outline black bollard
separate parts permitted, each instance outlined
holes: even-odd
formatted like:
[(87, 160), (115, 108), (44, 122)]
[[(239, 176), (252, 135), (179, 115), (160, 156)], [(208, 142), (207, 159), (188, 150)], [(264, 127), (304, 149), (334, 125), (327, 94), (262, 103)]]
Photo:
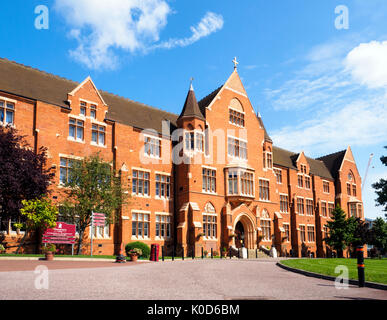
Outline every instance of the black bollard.
[(240, 249), (238, 247), (238, 259), (240, 259)]
[(258, 259), (258, 249), (256, 249), (256, 259)]
[(213, 248), (211, 248), (211, 259), (213, 259)]
[(201, 251), (201, 258), (204, 259), (204, 249), (202, 246)]
[(182, 248), (182, 259), (184, 262), (184, 248)]
[(174, 246), (172, 248), (172, 261), (174, 261), (174, 257), (175, 253)]
[(357, 254), (357, 258), (358, 276), (358, 282), (359, 287), (364, 287), (365, 285), (365, 274), (364, 255), (364, 250), (363, 246), (358, 246), (356, 250)]
[(231, 260), (232, 258), (231, 246), (229, 249), (229, 256)]
[(162, 246), (162, 261), (166, 260), (165, 259), (164, 246)]
[(195, 251), (193, 247), (192, 252), (192, 260), (194, 260), (195, 256)]

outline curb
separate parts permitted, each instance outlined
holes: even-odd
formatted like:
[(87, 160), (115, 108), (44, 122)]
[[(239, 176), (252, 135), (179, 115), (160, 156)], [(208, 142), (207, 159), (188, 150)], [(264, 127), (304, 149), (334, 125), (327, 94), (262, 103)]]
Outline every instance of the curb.
[[(310, 277), (318, 278), (331, 281), (335, 281), (336, 277), (320, 274), (312, 272), (294, 268), (284, 265), (277, 261), (276, 265), (281, 268), (286, 270), (289, 271), (304, 275)], [(371, 282), (365, 282), (365, 287), (373, 288), (374, 289), (387, 290), (387, 285)], [(358, 286), (358, 280), (348, 279), (349, 284)]]
[[(59, 257), (55, 257), (53, 261), (70, 261), (83, 262), (81, 261), (90, 262), (115, 262), (115, 259), (94, 258), (72, 258), (68, 257), (64, 258)], [(45, 259), (41, 257), (0, 257), (0, 261), (45, 261)], [(150, 262), (147, 260), (137, 260), (137, 262)], [(126, 262), (131, 262), (129, 261), (128, 261)]]

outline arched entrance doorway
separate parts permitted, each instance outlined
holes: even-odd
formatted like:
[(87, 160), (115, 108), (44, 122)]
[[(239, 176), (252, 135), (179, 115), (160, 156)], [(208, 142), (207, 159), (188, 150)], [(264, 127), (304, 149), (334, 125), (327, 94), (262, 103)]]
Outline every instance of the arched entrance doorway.
[(237, 248), (245, 247), (248, 249), (254, 249), (256, 246), (256, 240), (257, 238), (256, 231), (253, 220), (246, 214), (242, 213), (235, 219), (234, 226), (234, 232), (235, 236), (233, 245)]
[(245, 247), (245, 242), (244, 244), (245, 238), (244, 229), (243, 225), (239, 220), (235, 228), (235, 236), (236, 234), (235, 240), (235, 244), (237, 248)]

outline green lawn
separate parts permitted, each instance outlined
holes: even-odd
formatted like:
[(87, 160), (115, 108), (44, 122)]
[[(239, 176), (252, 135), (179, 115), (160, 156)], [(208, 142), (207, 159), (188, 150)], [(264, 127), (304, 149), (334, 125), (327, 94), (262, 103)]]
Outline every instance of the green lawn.
[[(358, 279), (357, 270), (357, 259), (338, 259), (340, 258), (333, 259), (329, 259), (294, 259), (281, 261), (281, 263), (287, 266), (312, 272), (332, 276), (339, 276), (335, 272), (335, 268), (339, 265), (344, 265), (348, 267), (349, 273), (349, 278), (357, 280)], [(365, 259), (365, 277), (366, 281), (387, 284), (387, 259)]]

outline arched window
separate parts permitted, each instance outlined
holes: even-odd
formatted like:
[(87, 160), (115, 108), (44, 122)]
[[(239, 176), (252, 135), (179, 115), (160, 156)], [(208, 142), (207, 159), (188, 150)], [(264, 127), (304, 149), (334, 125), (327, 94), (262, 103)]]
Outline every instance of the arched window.
[(244, 127), (245, 125), (245, 114), (242, 105), (238, 99), (235, 98), (230, 101), (229, 110), (229, 122), (237, 126)]

